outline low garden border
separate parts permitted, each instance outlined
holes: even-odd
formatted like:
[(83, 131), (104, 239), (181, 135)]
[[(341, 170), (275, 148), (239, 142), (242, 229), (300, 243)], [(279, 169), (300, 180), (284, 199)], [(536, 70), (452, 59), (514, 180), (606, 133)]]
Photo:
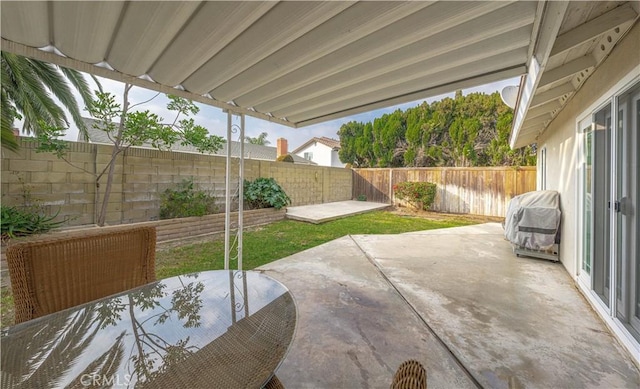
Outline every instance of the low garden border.
[[(148, 226), (155, 226), (157, 234), (157, 243), (162, 244), (188, 239), (194, 239), (224, 233), (224, 229), (225, 213), (218, 213), (199, 217), (193, 217), (181, 218), (135, 223), (130, 223), (130, 225)], [(285, 219), (286, 213), (286, 207), (279, 210), (272, 208), (264, 208), (266, 209), (248, 210), (243, 211), (243, 223), (244, 227), (254, 227), (269, 224), (273, 222)], [(0, 258), (0, 283), (2, 287), (6, 287), (10, 285), (5, 255), (6, 242), (3, 242)], [(104, 228), (109, 228), (109, 226), (103, 227), (98, 227), (94, 225), (86, 225), (72, 228), (74, 230), (81, 229)], [(231, 212), (232, 229), (237, 227), (237, 212)], [(49, 234), (59, 234), (70, 229), (59, 229), (49, 232)], [(23, 240), (28, 240), (29, 237), (17, 238)]]
[[(137, 225), (149, 225), (156, 226), (157, 232), (157, 243), (163, 243), (188, 238), (192, 238), (215, 234), (224, 232), (225, 213), (218, 213), (199, 217), (192, 217), (171, 219), (147, 222), (135, 223)], [(285, 219), (286, 209), (284, 208), (277, 210), (273, 208), (265, 208), (267, 209), (247, 210), (243, 211), (243, 227), (251, 227), (268, 224), (277, 221)], [(231, 212), (231, 220), (232, 228), (237, 228), (238, 212)]]

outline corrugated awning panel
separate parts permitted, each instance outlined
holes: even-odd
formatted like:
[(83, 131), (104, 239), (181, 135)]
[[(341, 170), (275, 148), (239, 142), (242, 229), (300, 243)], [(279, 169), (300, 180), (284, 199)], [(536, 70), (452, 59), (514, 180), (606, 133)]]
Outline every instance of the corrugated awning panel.
[(538, 2), (458, 2), (444, 1), (422, 2), (312, 2), (160, 2), (83, 1), (79, 2), (22, 2), (2, 1), (2, 28), (3, 50), (9, 50), (164, 92), (172, 90), (198, 101), (296, 127), (393, 104), (401, 103), (524, 73), (539, 12)]

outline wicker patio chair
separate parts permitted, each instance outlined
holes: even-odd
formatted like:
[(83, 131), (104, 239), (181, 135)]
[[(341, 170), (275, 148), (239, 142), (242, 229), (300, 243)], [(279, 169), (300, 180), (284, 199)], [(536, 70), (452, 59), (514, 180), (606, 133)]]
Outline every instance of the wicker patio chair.
[(11, 244), (6, 252), (15, 306), (15, 320), (16, 324), (120, 292), (155, 281), (155, 256), (156, 234), (155, 227), (106, 227), (87, 231), (77, 231), (66, 233), (56, 233)]
[(427, 389), (427, 384), (426, 371), (421, 363), (415, 360), (407, 360), (400, 365), (395, 374), (391, 385), (391, 389)]
[(284, 389), (284, 387), (280, 380), (276, 377), (278, 376), (273, 375), (272, 377), (267, 383), (264, 387), (263, 389)]

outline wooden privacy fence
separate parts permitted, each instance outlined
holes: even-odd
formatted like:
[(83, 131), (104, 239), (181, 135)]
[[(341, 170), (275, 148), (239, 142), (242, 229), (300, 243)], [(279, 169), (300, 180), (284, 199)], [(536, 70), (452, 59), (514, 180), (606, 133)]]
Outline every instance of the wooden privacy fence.
[(408, 181), (423, 181), (435, 183), (438, 187), (436, 197), (431, 209), (440, 212), (483, 215), (504, 217), (510, 199), (517, 195), (536, 190), (536, 167), (531, 165), (526, 167), (484, 167), (462, 168), (445, 167), (433, 168), (397, 168), (353, 169), (353, 198), (365, 195), (368, 201), (387, 203), (393, 203), (393, 186), (398, 183)]

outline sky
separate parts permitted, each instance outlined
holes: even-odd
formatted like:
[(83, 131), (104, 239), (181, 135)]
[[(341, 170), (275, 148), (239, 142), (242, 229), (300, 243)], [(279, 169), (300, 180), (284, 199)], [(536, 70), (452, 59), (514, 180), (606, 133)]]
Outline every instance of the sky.
[[(245, 136), (256, 137), (263, 132), (267, 132), (267, 138), (271, 146), (275, 146), (278, 138), (287, 138), (289, 151), (293, 150), (313, 137), (326, 137), (338, 139), (337, 133), (341, 125), (350, 121), (368, 122), (386, 113), (390, 113), (398, 109), (404, 110), (420, 105), (424, 100), (419, 100), (411, 102), (392, 106), (325, 122), (301, 128), (293, 128), (247, 116), (245, 122)], [(227, 114), (219, 108), (196, 103), (200, 108), (200, 112), (194, 117), (195, 123), (204, 126), (212, 134), (226, 138)], [(148, 110), (162, 117), (166, 122), (173, 121), (175, 114), (166, 109), (167, 99), (165, 95), (161, 94), (149, 102), (135, 108), (142, 110)], [(489, 94), (501, 90), (507, 85), (519, 85), (519, 77), (463, 90), (463, 94), (482, 92)], [(104, 91), (113, 94), (121, 105), (124, 84), (120, 82), (98, 77)], [(143, 102), (154, 97), (157, 92), (138, 87), (133, 87), (130, 92), (129, 97), (131, 104)], [(63, 139), (72, 140), (77, 140), (78, 129), (73, 124), (66, 133)], [(453, 92), (426, 99), (428, 103), (440, 100), (446, 97), (453, 97)], [(82, 116), (90, 116), (82, 104)], [(92, 79), (87, 77), (93, 89), (97, 89)], [(233, 140), (239, 140), (235, 134)], [(81, 102), (80, 97), (76, 96), (77, 100)]]

